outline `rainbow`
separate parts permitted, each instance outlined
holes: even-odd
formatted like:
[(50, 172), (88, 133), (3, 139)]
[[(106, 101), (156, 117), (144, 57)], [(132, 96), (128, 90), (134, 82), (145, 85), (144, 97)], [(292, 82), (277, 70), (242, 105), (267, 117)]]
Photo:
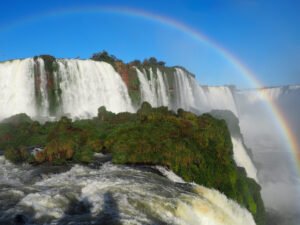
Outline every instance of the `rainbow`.
[[(111, 6), (89, 6), (91, 7), (69, 8), (58, 9), (40, 14), (36, 14), (11, 23), (4, 26), (0, 27), (0, 32), (9, 29), (40, 20), (40, 19), (59, 16), (64, 16), (79, 13), (107, 13), (135, 17), (142, 19), (149, 20), (170, 27), (186, 34), (192, 38), (216, 50), (219, 54), (230, 62), (250, 83), (252, 85), (257, 88), (262, 88), (263, 84), (258, 80), (256, 75), (242, 62), (235, 55), (207, 36), (198, 30), (188, 26), (180, 21), (164, 16), (155, 14), (139, 9)], [(288, 144), (289, 149), (292, 155), (296, 169), (300, 173), (300, 148), (297, 143), (297, 139), (283, 114), (270, 96), (263, 92), (261, 93), (267, 102), (267, 106), (274, 117), (277, 124), (280, 129), (285, 140)]]

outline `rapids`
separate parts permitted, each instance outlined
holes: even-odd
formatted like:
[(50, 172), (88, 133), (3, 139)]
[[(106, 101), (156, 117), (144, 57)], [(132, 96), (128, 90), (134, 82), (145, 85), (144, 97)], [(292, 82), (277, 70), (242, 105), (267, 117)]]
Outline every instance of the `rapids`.
[[(154, 168), (119, 166), (107, 162), (97, 167), (74, 165), (67, 167), (48, 168), (42, 167), (33, 167), (26, 165), (14, 166), (7, 161), (0, 155), (0, 224), (12, 224), (17, 222), (29, 224), (162, 224), (217, 225), (255, 225), (252, 215), (236, 203), (228, 199), (222, 194), (215, 190), (211, 190), (198, 185), (173, 181), (161, 175)], [(165, 171), (169, 178), (176, 177), (171, 171)], [(167, 170), (162, 168), (158, 170)]]

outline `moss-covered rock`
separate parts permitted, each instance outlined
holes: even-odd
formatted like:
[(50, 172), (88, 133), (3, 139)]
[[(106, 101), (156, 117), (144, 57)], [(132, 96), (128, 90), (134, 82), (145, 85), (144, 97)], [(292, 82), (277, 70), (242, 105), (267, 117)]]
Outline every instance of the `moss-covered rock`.
[(31, 123), (33, 122), (31, 118), (26, 114), (24, 113), (20, 113), (22, 114), (17, 114), (1, 121), (2, 124), (9, 124), (18, 125), (24, 123)]

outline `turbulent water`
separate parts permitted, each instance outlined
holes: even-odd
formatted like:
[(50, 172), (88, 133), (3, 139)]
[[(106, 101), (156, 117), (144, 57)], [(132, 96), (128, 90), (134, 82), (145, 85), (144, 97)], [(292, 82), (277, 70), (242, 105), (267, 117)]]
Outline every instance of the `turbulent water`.
[[(26, 224), (39, 224), (43, 223), (52, 224), (165, 224), (214, 225), (255, 225), (250, 213), (220, 193), (194, 184), (177, 183), (153, 172), (151, 168), (137, 168), (113, 165), (108, 162), (97, 168), (75, 165), (68, 168), (59, 167), (55, 168), (20, 166), (12, 165), (0, 155), (0, 224), (13, 224), (17, 222), (26, 222)], [(172, 178), (177, 176), (162, 168), (158, 168)]]

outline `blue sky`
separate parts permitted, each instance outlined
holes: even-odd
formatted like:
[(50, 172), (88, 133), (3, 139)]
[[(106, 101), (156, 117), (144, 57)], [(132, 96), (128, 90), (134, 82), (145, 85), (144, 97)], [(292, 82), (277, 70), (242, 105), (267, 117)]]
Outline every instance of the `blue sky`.
[[(29, 57), (41, 54), (51, 54), (60, 58), (66, 57), (71, 58), (77, 57), (88, 58), (94, 53), (104, 49), (124, 60), (142, 59), (152, 56), (165, 61), (169, 65), (182, 65), (197, 75), (197, 79), (203, 84), (215, 85), (234, 84), (240, 87), (247, 87), (251, 86), (241, 71), (214, 47), (191, 37), (188, 33), (154, 20), (124, 14), (89, 10), (105, 6), (123, 7), (146, 11), (152, 14), (159, 15), (184, 24), (189, 27), (202, 33), (234, 55), (254, 73), (263, 84), (269, 86), (300, 83), (300, 13), (300, 1), (296, 0), (174, 0), (149, 0), (97, 1), (62, 0), (43, 1), (23, 0), (15, 1), (1, 1), (0, 30), (0, 60)], [(76, 13), (66, 13), (70, 8), (77, 9)]]

